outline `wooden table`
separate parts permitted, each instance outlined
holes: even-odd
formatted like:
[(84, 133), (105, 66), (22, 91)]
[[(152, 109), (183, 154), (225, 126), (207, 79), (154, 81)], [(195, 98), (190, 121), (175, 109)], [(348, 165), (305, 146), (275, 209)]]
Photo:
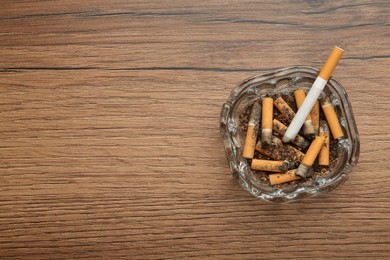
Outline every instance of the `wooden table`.
[[(131, 259), (191, 258), (202, 259), (285, 259), (295, 257), (311, 259), (390, 259), (390, 216), (389, 131), (390, 5), (387, 0), (339, 1), (200, 1), (146, 1), (142, 0), (90, 1), (69, 0), (47, 1), (6, 1), (0, 4), (0, 245), (1, 260), (12, 256), (18, 259), (126, 258)], [(286, 205), (272, 205), (254, 198), (242, 189), (230, 175), (219, 133), (219, 116), (221, 107), (234, 85), (249, 76), (292, 65), (305, 65), (320, 67), (334, 45), (342, 46), (347, 51), (334, 74), (345, 87), (352, 103), (360, 135), (361, 145), (360, 162), (344, 185), (328, 195)]]

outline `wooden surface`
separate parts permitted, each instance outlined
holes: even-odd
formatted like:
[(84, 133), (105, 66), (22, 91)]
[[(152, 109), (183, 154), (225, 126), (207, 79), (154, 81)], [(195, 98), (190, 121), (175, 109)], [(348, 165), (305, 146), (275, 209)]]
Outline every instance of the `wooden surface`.
[[(339, 1), (214, 1), (147, 1), (143, 0), (91, 1), (68, 0), (50, 1), (6, 1), (0, 3), (0, 254), (0, 258), (39, 259), (105, 258), (152, 259), (170, 258), (269, 259), (305, 258), (310, 259), (390, 259), (390, 214), (389, 131), (390, 5), (387, 0)], [(351, 100), (360, 134), (361, 152), (359, 163), (343, 186), (328, 195), (286, 205), (272, 205), (256, 199), (244, 191), (230, 175), (218, 129), (220, 109), (233, 87), (242, 80), (253, 75), (292, 65), (305, 65), (320, 67), (334, 45), (339, 45), (347, 51), (334, 74), (345, 87)]]

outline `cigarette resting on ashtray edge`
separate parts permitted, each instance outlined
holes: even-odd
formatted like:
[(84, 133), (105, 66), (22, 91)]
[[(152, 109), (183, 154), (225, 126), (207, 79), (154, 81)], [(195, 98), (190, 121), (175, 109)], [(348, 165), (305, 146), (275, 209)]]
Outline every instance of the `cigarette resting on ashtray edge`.
[(341, 58), (343, 54), (344, 50), (338, 47), (335, 47), (329, 56), (312, 86), (310, 90), (296, 114), (283, 137), (282, 141), (286, 143), (292, 141), (298, 133), (312, 109), (315, 103), (319, 97), (337, 64)]

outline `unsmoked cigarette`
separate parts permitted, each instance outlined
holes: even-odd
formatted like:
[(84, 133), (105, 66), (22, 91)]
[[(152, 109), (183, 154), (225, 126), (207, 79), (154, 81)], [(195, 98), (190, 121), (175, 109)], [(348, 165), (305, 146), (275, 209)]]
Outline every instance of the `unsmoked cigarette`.
[(319, 136), (323, 137), (325, 139), (324, 144), (319, 153), (318, 158), (318, 163), (319, 165), (328, 166), (329, 164), (329, 155), (330, 157), (329, 147), (330, 135), (328, 126), (326, 122), (327, 121), (321, 120), (320, 125), (320, 131)]
[[(305, 135), (314, 135), (315, 133), (312, 123), (312, 119), (310, 113), (309, 114), (306, 119), (303, 126), (303, 131)], [(306, 96), (305, 91), (302, 89), (298, 89), (294, 91), (294, 94), (297, 107), (299, 109), (304, 100)]]
[(270, 145), (271, 145), (272, 134), (272, 130), (273, 110), (273, 99), (270, 97), (266, 97), (262, 99), (262, 141)]
[(254, 170), (264, 171), (277, 172), (285, 172), (288, 170), (289, 166), (289, 162), (287, 161), (275, 161), (267, 160), (253, 159), (252, 162), (251, 168)]
[(317, 100), (314, 105), (311, 111), (310, 115), (312, 120), (312, 124), (315, 132), (315, 135), (318, 135), (319, 131), (320, 113), (320, 108), (319, 101)]
[(246, 137), (243, 153), (243, 157), (245, 158), (252, 159), (254, 155), (255, 145), (256, 147), (256, 141), (258, 134), (259, 128), (259, 124), (261, 113), (261, 106), (259, 102), (257, 101), (256, 100), (251, 111), (250, 118), (248, 124), (247, 132)]
[(295, 115), (295, 113), (292, 109), (286, 102), (282, 97), (278, 97), (274, 102), (275, 107), (277, 108), (279, 112), (283, 115), (286, 120), (290, 123), (293, 119)]
[(336, 139), (340, 138), (344, 136), (343, 131), (340, 124), (337, 116), (333, 106), (328, 97), (323, 99), (321, 99), (321, 105), (326, 118), (328, 124), (334, 139)]
[(298, 168), (298, 170), (296, 174), (304, 178), (309, 177), (309, 173), (312, 174), (312, 171), (310, 171), (310, 167), (311, 168), (321, 149), (324, 143), (324, 138), (320, 136), (316, 136), (316, 137), (309, 147), (306, 153), (304, 158)]
[(271, 185), (280, 184), (282, 183), (294, 181), (300, 179), (300, 178), (301, 177), (296, 175), (297, 170), (295, 168), (294, 170), (290, 170), (284, 173), (280, 173), (270, 174), (269, 177), (270, 183)]
[[(287, 126), (286, 126), (282, 123), (276, 119), (274, 119), (273, 122), (273, 130), (283, 136), (287, 129)], [(299, 135), (297, 135), (293, 141), (293, 145), (294, 144), (303, 149), (307, 148), (309, 145), (310, 144), (306, 139)]]

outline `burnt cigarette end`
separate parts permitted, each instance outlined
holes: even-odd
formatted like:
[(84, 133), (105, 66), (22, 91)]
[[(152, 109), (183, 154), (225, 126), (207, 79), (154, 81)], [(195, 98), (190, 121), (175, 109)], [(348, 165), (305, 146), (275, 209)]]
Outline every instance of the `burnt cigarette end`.
[(302, 149), (306, 149), (310, 145), (309, 141), (306, 140), (306, 139), (299, 135), (297, 135), (293, 142), (296, 145)]
[(302, 164), (301, 163), (296, 172), (296, 175), (301, 177), (303, 178), (307, 178), (313, 176), (313, 169), (312, 171), (311, 167), (307, 167)]
[(288, 161), (284, 161), (282, 165), (280, 166), (279, 167), (279, 171), (281, 172), (285, 172), (289, 170), (290, 163)]
[(297, 167), (296, 163), (294, 162), (289, 162), (289, 167), (288, 165), (289, 170), (294, 169), (298, 168)]
[[(273, 130), (279, 134), (283, 136), (285, 133), (288, 127), (276, 119), (274, 119), (273, 122)], [(294, 144), (302, 149), (306, 149), (310, 144), (306, 139), (299, 135), (297, 135), (293, 141), (293, 145)]]
[(273, 99), (270, 97), (264, 97), (262, 101), (262, 141), (270, 145), (271, 145), (272, 132), (273, 116)]
[(315, 135), (315, 131), (312, 123), (312, 120), (307, 120), (304, 122), (303, 129), (304, 134), (307, 138), (309, 136), (313, 136)]
[[(312, 123), (312, 119), (310, 113), (309, 113), (304, 123), (303, 128), (304, 135), (307, 136), (314, 135), (315, 133), (314, 128)], [(296, 102), (298, 109), (300, 108), (306, 97), (305, 91), (302, 89), (298, 89), (294, 91), (294, 94)]]
[(270, 145), (272, 144), (272, 129), (262, 129), (262, 140), (263, 144)]

